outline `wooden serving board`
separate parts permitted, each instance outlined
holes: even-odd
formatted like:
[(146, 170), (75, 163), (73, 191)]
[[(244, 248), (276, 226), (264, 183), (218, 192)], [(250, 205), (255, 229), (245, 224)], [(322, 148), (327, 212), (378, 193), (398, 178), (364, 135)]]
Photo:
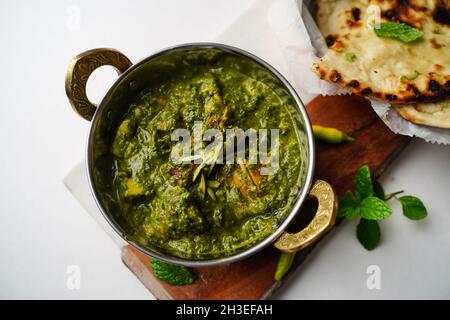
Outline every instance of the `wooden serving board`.
[[(333, 96), (329, 97), (318, 97), (307, 106), (308, 113), (313, 124), (337, 128), (346, 132), (355, 138), (355, 142), (343, 145), (328, 145), (316, 141), (317, 148), (315, 178), (326, 180), (333, 185), (339, 195), (343, 195), (348, 190), (353, 188), (353, 178), (357, 169), (364, 164), (369, 165), (375, 177), (379, 176), (392, 161), (409, 142), (410, 138), (392, 133), (377, 116), (366, 99), (355, 96)], [(122, 252), (122, 260), (152, 294), (159, 299), (262, 299), (269, 298), (273, 292), (282, 286), (284, 282), (288, 281), (293, 272), (305, 259), (315, 246), (315, 244), (297, 253), (293, 266), (287, 276), (280, 282), (274, 281), (274, 274), (279, 254), (273, 247), (269, 247), (257, 254), (243, 261), (223, 266), (193, 269), (198, 277), (192, 285), (184, 286), (171, 286), (156, 279), (153, 275), (149, 262), (149, 257), (130, 246), (124, 248)], [(306, 225), (311, 218), (306, 205), (294, 225)]]

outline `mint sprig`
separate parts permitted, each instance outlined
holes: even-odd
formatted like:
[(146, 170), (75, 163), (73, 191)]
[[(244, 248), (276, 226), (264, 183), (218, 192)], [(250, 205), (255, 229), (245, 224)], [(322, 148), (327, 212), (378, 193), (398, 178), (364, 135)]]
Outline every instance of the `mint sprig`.
[(393, 22), (385, 22), (381, 23), (379, 27), (374, 29), (375, 34), (379, 37), (386, 38), (394, 39), (405, 43), (409, 43), (417, 40), (424, 36), (424, 32), (408, 25), (403, 23)]
[(381, 238), (381, 231), (378, 222), (388, 217), (392, 214), (392, 209), (387, 201), (393, 198), (397, 199), (402, 205), (404, 215), (412, 220), (419, 220), (427, 217), (427, 210), (419, 198), (412, 196), (403, 196), (398, 198), (394, 196), (404, 191), (394, 192), (386, 195), (383, 188), (379, 182), (372, 180), (369, 167), (365, 164), (356, 172), (354, 181), (355, 189), (355, 194), (348, 190), (344, 196), (339, 198), (339, 202), (338, 217), (349, 219), (353, 219), (359, 216), (361, 217), (356, 231), (357, 238), (366, 250), (372, 250), (378, 246)]
[(368, 166), (364, 164), (357, 172), (354, 179), (355, 191), (355, 196), (351, 191), (347, 191), (344, 197), (339, 198), (339, 205), (338, 216), (350, 219), (360, 216), (369, 220), (380, 220), (385, 218), (392, 214), (390, 207), (381, 199), (374, 196), (374, 191), (370, 171)]

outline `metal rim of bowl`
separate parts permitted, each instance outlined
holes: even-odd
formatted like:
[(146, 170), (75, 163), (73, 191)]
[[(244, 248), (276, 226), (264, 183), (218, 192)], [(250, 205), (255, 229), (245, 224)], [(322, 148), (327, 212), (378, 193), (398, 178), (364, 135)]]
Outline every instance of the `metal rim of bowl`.
[[(94, 196), (96, 204), (105, 219), (118, 235), (125, 241), (142, 252), (150, 256), (171, 263), (191, 267), (203, 267), (227, 264), (239, 261), (260, 251), (275, 241), (293, 221), (297, 215), (306, 198), (312, 183), (315, 161), (315, 150), (313, 134), (311, 124), (304, 105), (300, 98), (292, 86), (283, 75), (268, 63), (251, 53), (239, 48), (223, 44), (210, 42), (196, 42), (172, 46), (161, 50), (154, 53), (134, 64), (127, 70), (118, 77), (107, 92), (98, 106), (92, 120), (86, 148), (86, 160), (87, 176), (91, 192)], [(176, 50), (188, 50), (190, 49), (216, 49), (238, 55), (249, 59), (261, 66), (275, 76), (287, 90), (290, 96), (294, 100), (296, 110), (300, 115), (303, 122), (307, 138), (308, 150), (308, 165), (305, 180), (301, 191), (286, 218), (273, 233), (254, 245), (242, 251), (223, 258), (217, 258), (205, 260), (193, 260), (180, 258), (167, 254), (159, 253), (128, 239), (125, 232), (117, 222), (113, 220), (103, 206), (99, 197), (92, 178), (93, 163), (92, 156), (94, 134), (98, 118), (99, 111), (103, 106), (108, 97), (113, 94), (115, 88), (119, 82), (133, 70), (155, 58)]]

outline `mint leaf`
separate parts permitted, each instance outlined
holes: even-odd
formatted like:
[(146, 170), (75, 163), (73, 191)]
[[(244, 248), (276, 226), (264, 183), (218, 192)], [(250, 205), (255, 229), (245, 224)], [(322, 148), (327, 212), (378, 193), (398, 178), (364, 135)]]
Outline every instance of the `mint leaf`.
[(373, 195), (378, 198), (382, 200), (385, 200), (385, 194), (384, 190), (382, 186), (378, 181), (374, 181), (373, 184)]
[(405, 43), (409, 43), (414, 41), (424, 36), (424, 32), (421, 31), (408, 25), (403, 23), (391, 22), (385, 22), (380, 24), (379, 28), (374, 28), (375, 33), (379, 37), (385, 38), (389, 38), (401, 41)]
[(377, 221), (373, 220), (369, 220), (361, 218), (356, 231), (357, 238), (364, 248), (368, 250), (372, 250), (378, 245), (380, 240), (381, 234), (380, 228)]
[(340, 197), (339, 199), (338, 212), (338, 217), (344, 218), (351, 219), (359, 215), (360, 210), (359, 208), (359, 204), (357, 199), (353, 194), (352, 192), (348, 191), (347, 192), (344, 197)]
[(369, 168), (367, 165), (363, 165), (357, 172), (355, 176), (355, 182), (354, 180), (355, 188), (355, 192), (357, 197), (361, 200), (365, 198), (369, 197), (373, 195), (373, 190), (371, 177)]
[(364, 218), (370, 220), (381, 220), (391, 215), (392, 211), (389, 205), (384, 201), (376, 197), (371, 196), (364, 199), (360, 204), (360, 215)]
[(416, 197), (412, 196), (403, 196), (399, 198), (396, 199), (401, 203), (402, 207), (404, 216), (412, 220), (419, 220), (424, 219), (427, 215), (427, 211), (424, 205), (420, 199)]
[(166, 282), (171, 285), (177, 285), (175, 286), (183, 285), (192, 284), (195, 279), (195, 275), (187, 268), (183, 266), (176, 265), (170, 264), (150, 257), (150, 261), (153, 271), (154, 275), (159, 279)]

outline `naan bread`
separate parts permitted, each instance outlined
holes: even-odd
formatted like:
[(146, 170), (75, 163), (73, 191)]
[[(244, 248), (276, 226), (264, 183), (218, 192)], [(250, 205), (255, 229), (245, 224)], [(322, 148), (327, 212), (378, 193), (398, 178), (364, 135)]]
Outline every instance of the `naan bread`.
[(445, 128), (450, 128), (450, 100), (445, 100), (445, 101), (429, 103), (412, 104), (404, 105), (394, 105), (394, 107), (399, 114), (404, 118), (414, 123), (436, 127)]
[[(372, 97), (396, 104), (439, 101), (450, 97), (450, 0), (317, 0), (317, 23), (331, 49), (313, 66), (313, 70), (323, 79), (337, 84), (358, 94)], [(425, 35), (420, 39), (408, 44), (392, 39), (380, 38), (365, 23), (372, 15), (366, 11), (370, 4), (378, 5), (381, 9), (382, 22), (403, 22), (423, 31)]]

